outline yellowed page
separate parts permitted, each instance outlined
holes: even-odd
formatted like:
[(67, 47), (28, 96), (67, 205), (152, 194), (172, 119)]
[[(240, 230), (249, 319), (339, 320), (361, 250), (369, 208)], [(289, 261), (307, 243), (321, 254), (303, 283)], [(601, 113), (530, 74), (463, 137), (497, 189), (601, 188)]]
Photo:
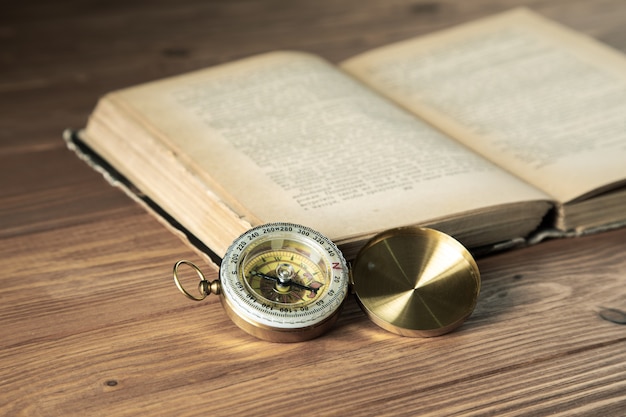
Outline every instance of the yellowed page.
[(285, 52), (269, 54), (113, 93), (108, 99), (139, 124), (150, 129), (152, 135), (180, 158), (191, 173), (212, 186), (224, 201), (251, 222), (288, 221), (305, 224), (331, 236), (345, 238), (500, 204), (543, 199), (547, 196), (498, 168), (376, 94), (323, 60), (309, 55)]
[(518, 9), (513, 11), (420, 38), (383, 47), (348, 60), (341, 67), (373, 88), (426, 119), (493, 161), (563, 202), (570, 201), (601, 186), (626, 179), (626, 60), (624, 56), (593, 40), (549, 21), (525, 9)]

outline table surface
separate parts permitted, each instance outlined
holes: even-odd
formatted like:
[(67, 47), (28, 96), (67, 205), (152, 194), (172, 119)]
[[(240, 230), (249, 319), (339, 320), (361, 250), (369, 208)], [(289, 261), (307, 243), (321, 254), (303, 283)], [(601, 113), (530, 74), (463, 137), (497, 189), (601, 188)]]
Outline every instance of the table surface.
[(426, 339), (398, 337), (373, 325), (350, 297), (337, 325), (325, 336), (305, 343), (275, 344), (255, 340), (232, 325), (215, 298), (196, 304), (179, 295), (170, 276), (173, 263), (181, 258), (202, 262), (198, 254), (64, 147), (62, 129), (83, 127), (99, 96), (111, 90), (276, 49), (293, 49), (313, 52), (335, 62), (365, 50), (522, 5), (626, 52), (626, 4), (622, 0), (488, 1), (353, 0), (341, 1), (122, 1), (92, 2), (39, 0), (4, 6), (0, 18), (0, 366), (0, 416), (264, 415), (620, 415), (626, 415), (626, 327), (599, 318), (601, 308), (626, 309), (626, 228), (581, 238), (548, 241), (535, 246), (478, 259), (484, 282), (476, 311), (460, 329), (446, 336)]

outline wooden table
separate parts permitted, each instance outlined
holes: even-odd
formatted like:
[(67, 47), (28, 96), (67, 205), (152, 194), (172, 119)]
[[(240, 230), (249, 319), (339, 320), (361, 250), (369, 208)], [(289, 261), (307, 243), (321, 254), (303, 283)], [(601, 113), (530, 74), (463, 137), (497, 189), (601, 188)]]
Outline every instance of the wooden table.
[(599, 318), (600, 308), (626, 309), (626, 228), (583, 238), (553, 241), (479, 260), (484, 286), (474, 315), (458, 330), (444, 337), (425, 339), (403, 338), (381, 330), (368, 320), (351, 298), (332, 332), (314, 341), (296, 344), (273, 344), (253, 339), (231, 324), (216, 299), (194, 304), (178, 294), (171, 278), (171, 266), (181, 257), (200, 262), (199, 256), (146, 212), (67, 151), (60, 135), (65, 127), (82, 128), (98, 97), (110, 90), (274, 49), (306, 49), (335, 62), (368, 49), (524, 4), (541, 13), (626, 52), (626, 4), (622, 0), (520, 1), (406, 1), (398, 0), (300, 1), (131, 1), (83, 2), (66, 0), (21, 2), (3, 7), (0, 16), (0, 265), (0, 415), (54, 416), (325, 415), (626, 415), (626, 327)]

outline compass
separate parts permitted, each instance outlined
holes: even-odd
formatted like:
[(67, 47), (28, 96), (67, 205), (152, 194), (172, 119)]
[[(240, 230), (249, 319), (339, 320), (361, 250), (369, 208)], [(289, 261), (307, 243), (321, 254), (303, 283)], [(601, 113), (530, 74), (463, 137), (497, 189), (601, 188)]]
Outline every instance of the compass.
[[(235, 240), (228, 249), (221, 263), (218, 281), (208, 282), (198, 267), (189, 261), (178, 261), (174, 267), (174, 280), (179, 290), (189, 298), (199, 302), (210, 294), (218, 294), (227, 314), (235, 324), (248, 333), (260, 339), (276, 342), (299, 342), (322, 335), (335, 323), (348, 293), (349, 284), (364, 312), (376, 324), (384, 329), (403, 336), (437, 336), (448, 332), (461, 325), (474, 309), (480, 288), (480, 276), (475, 261), (467, 250), (455, 239), (439, 231), (417, 227), (407, 227), (388, 230), (375, 236), (366, 243), (354, 260), (351, 271), (339, 248), (328, 238), (311, 228), (291, 223), (271, 223), (250, 229)], [(193, 268), (200, 279), (198, 287), (199, 295), (192, 295), (183, 288), (178, 273), (183, 264)]]
[(182, 288), (177, 275), (178, 268), (185, 263), (194, 268), (198, 268), (186, 261), (180, 261), (174, 266), (175, 281), (180, 290), (193, 300), (200, 300), (210, 293), (218, 294), (227, 314), (240, 328), (261, 339), (279, 342), (291, 342), (307, 340), (319, 336), (330, 328), (334, 323), (348, 292), (348, 266), (341, 253), (332, 241), (317, 231), (303, 226), (289, 223), (273, 223), (253, 228), (243, 234), (231, 244), (221, 263), (219, 281), (208, 283), (197, 269), (200, 278), (200, 297), (195, 297)]

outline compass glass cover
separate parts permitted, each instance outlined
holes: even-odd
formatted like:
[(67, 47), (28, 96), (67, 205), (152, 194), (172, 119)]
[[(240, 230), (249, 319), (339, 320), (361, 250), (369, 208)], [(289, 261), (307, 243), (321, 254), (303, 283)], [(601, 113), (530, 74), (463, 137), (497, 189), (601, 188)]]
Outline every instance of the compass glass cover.
[[(273, 223), (254, 228), (240, 236), (231, 246), (222, 261), (220, 276), (224, 304), (234, 321), (247, 331), (263, 338), (269, 332), (296, 331), (313, 334), (310, 330), (335, 317), (347, 295), (348, 285), (348, 272), (346, 262), (334, 243), (318, 232), (303, 226), (287, 223)], [(258, 331), (259, 327), (267, 331)], [(271, 334), (266, 338), (274, 338)]]

